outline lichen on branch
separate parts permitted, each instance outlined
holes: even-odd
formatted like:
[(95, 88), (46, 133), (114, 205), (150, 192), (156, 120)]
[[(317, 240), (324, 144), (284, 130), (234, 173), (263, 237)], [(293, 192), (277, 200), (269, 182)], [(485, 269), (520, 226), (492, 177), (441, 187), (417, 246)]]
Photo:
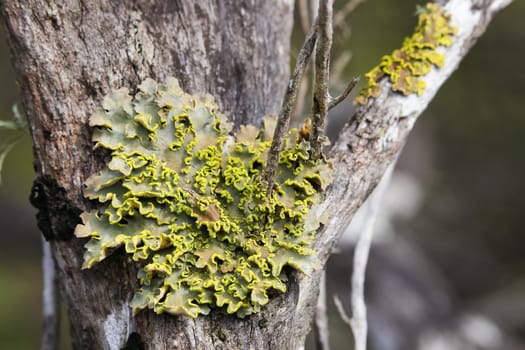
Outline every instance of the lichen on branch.
[(286, 266), (308, 273), (317, 266), (317, 258), (311, 245), (320, 221), (309, 210), (321, 200), (321, 192), (331, 181), (331, 163), (322, 158), (313, 162), (309, 157), (310, 144), (295, 129), (288, 132), (280, 158), (273, 190), (269, 196), (262, 174), (271, 144), (275, 123), (275, 117), (265, 117), (263, 127), (244, 126), (234, 135), (230, 135), (231, 128), (226, 118), (218, 113), (212, 97), (185, 94), (174, 78), (170, 78), (162, 85), (148, 78), (139, 87), (139, 92), (133, 98), (125, 87), (106, 96), (103, 105), (104, 111), (95, 112), (90, 118), (95, 146), (112, 152), (106, 169), (86, 180), (85, 196), (100, 203), (99, 209), (82, 213), (82, 222), (74, 231), (78, 238), (91, 238), (86, 244), (84, 268), (92, 267), (121, 247), (139, 266), (139, 287), (132, 302), (133, 312), (149, 307), (158, 313), (164, 312), (195, 317), (217, 307), (228, 313), (242, 317), (259, 311), (275, 291), (286, 292)]
[(383, 56), (381, 63), (366, 74), (367, 84), (359, 93), (355, 100), (356, 104), (367, 104), (370, 98), (377, 98), (381, 90), (380, 80), (387, 77), (392, 85), (392, 90), (403, 94), (407, 96), (414, 93), (421, 95), (425, 89), (425, 82), (419, 78), (428, 74), (432, 67), (443, 67), (445, 56), (437, 50), (441, 46), (450, 46), (453, 41), (453, 37), (457, 29), (450, 24), (450, 17), (443, 8), (436, 4), (430, 3), (423, 7), (419, 8), (418, 12), (420, 13), (417, 26), (412, 36), (405, 39), (401, 48), (396, 50), (392, 54)]

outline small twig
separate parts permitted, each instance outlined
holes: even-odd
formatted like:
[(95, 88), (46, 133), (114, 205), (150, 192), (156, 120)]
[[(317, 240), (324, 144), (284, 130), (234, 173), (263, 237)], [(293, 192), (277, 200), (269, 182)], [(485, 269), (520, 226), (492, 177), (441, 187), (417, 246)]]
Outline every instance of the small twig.
[(330, 54), (332, 43), (333, 30), (332, 26), (333, 6), (333, 0), (323, 0), (319, 2), (318, 21), (317, 31), (318, 33), (318, 41), (316, 46), (315, 65), (314, 92), (312, 110), (312, 131), (310, 141), (312, 146), (311, 155), (311, 159), (316, 160), (320, 158), (324, 141), (324, 133), (326, 118), (328, 111), (328, 101), (329, 97), (328, 88), (330, 60)]
[(341, 319), (351, 328), (351, 320), (350, 318), (344, 309), (344, 308), (340, 299), (336, 294), (333, 299), (335, 305)]
[(396, 163), (396, 159), (387, 169), (376, 189), (369, 198), (368, 216), (366, 226), (357, 242), (354, 253), (354, 263), (352, 277), (352, 293), (351, 297), (352, 313), (352, 317), (350, 320), (350, 325), (354, 334), (355, 350), (366, 350), (368, 326), (367, 322), (366, 307), (364, 291), (366, 268), (370, 249), (373, 238), (374, 231), (379, 209), (383, 199), (383, 195), (390, 182), (391, 176)]
[[(347, 82), (342, 82), (343, 73), (345, 69), (351, 60), (352, 58), (352, 54), (351, 50), (347, 49), (339, 54), (335, 59), (334, 57), (331, 64), (331, 68), (330, 77), (331, 85), (342, 85)], [(340, 36), (339, 32), (337, 36)]]
[(354, 11), (356, 7), (362, 3), (367, 0), (349, 0), (344, 7), (337, 11), (337, 13), (334, 17), (334, 27), (339, 28), (337, 27), (341, 27), (344, 23), (348, 15)]
[[(304, 108), (306, 97), (308, 93), (309, 89), (309, 78), (305, 77), (301, 82), (299, 88), (293, 115), (292, 116), (291, 125), (297, 125), (300, 120), (302, 119)], [(305, 73), (307, 73), (310, 66), (309, 64), (306, 69)]]
[(42, 265), (43, 271), (43, 328), (41, 350), (53, 350), (58, 348), (58, 341), (59, 335), (58, 331), (59, 327), (59, 313), (58, 290), (57, 285), (58, 283), (51, 251), (50, 243), (46, 241), (42, 237), (43, 251)]
[[(351, 0), (345, 3), (343, 8), (337, 11), (334, 15), (334, 31), (337, 32), (337, 42), (344, 47), (348, 47), (348, 43), (352, 33), (352, 29), (347, 19), (352, 12), (356, 9), (358, 5), (367, 0)], [(337, 56), (332, 64), (331, 80), (333, 85), (341, 85), (346, 82), (341, 82), (341, 77), (343, 77), (343, 71), (350, 61), (352, 57), (352, 53), (350, 49), (346, 49)]]
[(316, 43), (317, 35), (315, 29), (317, 25), (315, 23), (312, 29), (306, 39), (298, 55), (294, 71), (289, 81), (275, 129), (272, 144), (269, 153), (267, 163), (264, 174), (264, 178), (268, 185), (268, 197), (273, 189), (273, 183), (277, 170), (278, 162), (285, 135), (289, 127), (291, 115), (292, 115), (301, 81)]
[(340, 103), (344, 101), (352, 91), (355, 87), (359, 81), (359, 77), (354, 77), (349, 83), (343, 92), (338, 96), (329, 100), (328, 106), (328, 110), (330, 110), (335, 107)]
[(298, 5), (300, 19), (301, 27), (303, 31), (303, 32), (306, 36), (308, 32), (310, 27), (310, 16), (308, 8), (308, 0), (299, 0)]
[(320, 290), (317, 302), (315, 316), (315, 333), (317, 348), (319, 350), (330, 350), (329, 341), (328, 319), (327, 315), (326, 292), (326, 271), (323, 271), (320, 283)]

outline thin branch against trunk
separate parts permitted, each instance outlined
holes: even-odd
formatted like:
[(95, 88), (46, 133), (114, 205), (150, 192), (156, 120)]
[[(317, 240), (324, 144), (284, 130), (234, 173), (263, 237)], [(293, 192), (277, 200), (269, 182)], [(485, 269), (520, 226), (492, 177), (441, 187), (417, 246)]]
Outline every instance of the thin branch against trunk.
[(396, 163), (394, 160), (390, 165), (376, 188), (368, 200), (368, 210), (365, 228), (358, 239), (354, 253), (351, 294), (352, 316), (349, 322), (354, 336), (355, 350), (367, 350), (367, 337), (368, 329), (365, 296), (365, 286), (366, 268), (368, 260), (370, 248), (372, 243), (377, 218), (381, 204), (383, 200), (385, 191), (389, 184)]
[(317, 350), (330, 350), (329, 340), (329, 336), (328, 317), (327, 313), (326, 278), (326, 271), (324, 271), (321, 278), (320, 285), (319, 295), (317, 301), (315, 313), (315, 322), (314, 322)]
[(325, 125), (328, 112), (329, 94), (329, 85), (330, 55), (332, 43), (333, 30), (332, 26), (333, 14), (333, 0), (321, 0), (319, 3), (317, 32), (318, 34), (318, 41), (316, 44), (315, 65), (313, 95), (312, 114), (312, 130), (310, 136), (310, 142), (312, 147), (311, 154), (311, 158), (315, 160), (319, 159), (321, 155), (323, 146), (325, 143)]
[(42, 258), (43, 280), (43, 324), (42, 335), (41, 350), (54, 350), (58, 348), (59, 330), (59, 312), (58, 283), (50, 243), (48, 242), (42, 237)]
[(298, 55), (295, 67), (287, 87), (280, 112), (278, 116), (271, 147), (269, 153), (267, 163), (265, 168), (264, 177), (268, 185), (268, 196), (273, 188), (273, 184), (276, 174), (279, 157), (283, 146), (283, 141), (285, 136), (288, 131), (291, 117), (296, 103), (297, 96), (305, 70), (306, 70), (317, 39), (317, 34), (315, 29), (318, 24), (314, 24), (301, 49)]
[(358, 83), (359, 81), (359, 77), (354, 77), (349, 83), (343, 92), (338, 96), (334, 98), (330, 99), (328, 106), (328, 110), (332, 109), (345, 100), (353, 90)]

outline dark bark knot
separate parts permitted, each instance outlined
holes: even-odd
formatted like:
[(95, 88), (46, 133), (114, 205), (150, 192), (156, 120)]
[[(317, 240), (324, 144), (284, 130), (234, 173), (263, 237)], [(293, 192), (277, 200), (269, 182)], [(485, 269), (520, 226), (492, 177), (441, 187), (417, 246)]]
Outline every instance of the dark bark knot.
[(141, 337), (138, 333), (134, 332), (132, 333), (131, 333), (126, 343), (125, 347), (120, 350), (144, 350), (145, 348), (144, 344)]
[(72, 205), (66, 197), (66, 190), (60, 186), (55, 179), (47, 175), (43, 175), (37, 177), (34, 181), (30, 196), (30, 202), (35, 208), (39, 210), (36, 215), (37, 219), (37, 224), (44, 236), (46, 240), (69, 240), (74, 237), (73, 233), (75, 226), (81, 222), (79, 216), (82, 211), (78, 208)]

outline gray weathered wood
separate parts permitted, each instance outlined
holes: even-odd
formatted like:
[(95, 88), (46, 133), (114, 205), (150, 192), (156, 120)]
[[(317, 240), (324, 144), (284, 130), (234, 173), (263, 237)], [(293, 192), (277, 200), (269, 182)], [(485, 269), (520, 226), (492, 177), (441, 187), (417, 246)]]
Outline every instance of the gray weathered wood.
[[(103, 164), (103, 154), (93, 152), (87, 120), (90, 113), (99, 107), (102, 98), (112, 87), (133, 86), (148, 76), (161, 80), (170, 75), (176, 76), (189, 93), (208, 92), (215, 96), (224, 112), (238, 125), (247, 122), (256, 123), (263, 115), (278, 112), (288, 79), (289, 40), (292, 22), (293, 0), (238, 1), (146, 0), (141, 1), (67, 0), (2, 0), (0, 8), (9, 36), (9, 41), (32, 133), (37, 177), (33, 201), (40, 209), (39, 220), (41, 229), (50, 237), (60, 238), (51, 244), (59, 272), (61, 295), (69, 309), (74, 347), (78, 349), (119, 349), (124, 347), (131, 333), (136, 332), (148, 349), (301, 349), (314, 311), (321, 271), (291, 279), (288, 293), (276, 298), (259, 314), (243, 320), (217, 313), (195, 319), (158, 315), (146, 310), (132, 319), (128, 304), (136, 285), (136, 271), (122, 254), (115, 254), (89, 271), (80, 271), (83, 252), (82, 241), (75, 239), (69, 240), (79, 212), (91, 205), (82, 198), (82, 182)], [(390, 162), (399, 151), (416, 119), (499, 9), (507, 5), (511, 0), (451, 0), (442, 2), (454, 8), (453, 19), (461, 30), (454, 45), (446, 50), (447, 60), (444, 68), (426, 76), (429, 87), (421, 97), (402, 97), (385, 90), (379, 98), (359, 110), (332, 148), (335, 161), (336, 181), (327, 194), (327, 201), (317, 209), (320, 215), (327, 215), (328, 221), (318, 235), (315, 244), (323, 264), (354, 213), (377, 183)]]

